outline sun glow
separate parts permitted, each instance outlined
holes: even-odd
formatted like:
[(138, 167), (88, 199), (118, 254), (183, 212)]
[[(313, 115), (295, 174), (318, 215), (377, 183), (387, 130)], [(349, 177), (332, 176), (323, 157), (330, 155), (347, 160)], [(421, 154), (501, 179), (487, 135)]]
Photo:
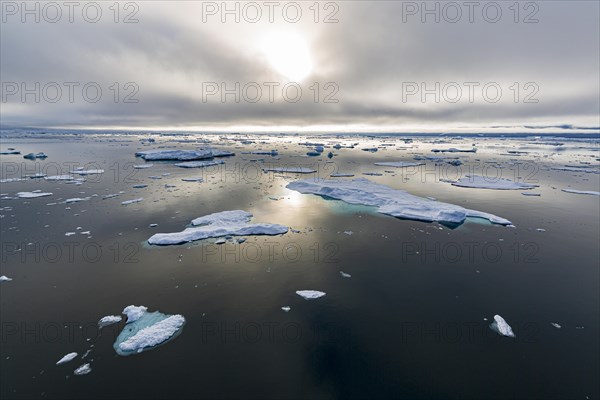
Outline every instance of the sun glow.
[(291, 33), (280, 33), (273, 34), (265, 38), (262, 45), (262, 50), (274, 70), (292, 81), (297, 82), (301, 81), (311, 73), (313, 66), (308, 46), (304, 38), (297, 34)]

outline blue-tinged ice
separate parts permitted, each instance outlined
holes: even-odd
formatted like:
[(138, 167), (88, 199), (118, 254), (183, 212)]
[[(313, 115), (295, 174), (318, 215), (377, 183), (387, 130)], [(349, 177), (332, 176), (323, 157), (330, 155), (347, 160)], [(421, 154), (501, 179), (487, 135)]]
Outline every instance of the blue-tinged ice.
[(118, 355), (125, 356), (139, 353), (167, 343), (177, 337), (181, 332), (185, 323), (185, 318), (181, 315), (169, 315), (158, 312), (148, 312), (146, 307), (127, 306), (122, 313), (128, 316), (127, 323), (117, 338), (113, 346)]

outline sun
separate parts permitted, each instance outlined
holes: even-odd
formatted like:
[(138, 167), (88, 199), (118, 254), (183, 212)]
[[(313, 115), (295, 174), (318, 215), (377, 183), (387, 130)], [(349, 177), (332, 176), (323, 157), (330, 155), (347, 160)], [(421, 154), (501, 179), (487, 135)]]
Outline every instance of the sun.
[(311, 73), (313, 66), (308, 46), (303, 37), (295, 33), (278, 33), (267, 36), (263, 41), (261, 48), (272, 68), (282, 75), (294, 82), (300, 82)]

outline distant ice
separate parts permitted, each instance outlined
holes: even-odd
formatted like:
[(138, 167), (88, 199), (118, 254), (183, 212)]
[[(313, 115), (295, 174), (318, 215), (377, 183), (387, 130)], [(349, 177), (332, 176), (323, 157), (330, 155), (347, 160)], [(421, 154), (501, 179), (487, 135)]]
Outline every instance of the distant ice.
[(187, 182), (202, 182), (205, 180), (201, 177), (190, 177), (188, 178), (183, 178), (180, 180)]
[(291, 307), (287, 306), (282, 307), (280, 308), (285, 312), (289, 312), (291, 309)]
[(193, 161), (178, 163), (174, 164), (175, 166), (183, 168), (200, 168), (217, 165), (224, 164), (225, 162), (221, 160), (211, 160), (209, 161)]
[(0, 155), (16, 155), (20, 154), (20, 151), (12, 149), (11, 151), (10, 149), (5, 151), (0, 151)]
[(340, 275), (345, 278), (351, 278), (351, 275), (342, 271), (340, 271)]
[(411, 167), (416, 166), (425, 165), (425, 163), (419, 162), (411, 162), (395, 161), (393, 162), (378, 162), (374, 163), (374, 165), (381, 166), (394, 167), (398, 168)]
[(500, 178), (488, 178), (476, 175), (468, 175), (455, 181), (450, 182), (454, 186), (470, 188), (490, 189), (499, 190), (525, 190), (532, 189), (539, 186), (536, 185), (513, 181), (508, 179)]
[(326, 293), (320, 291), (310, 290), (300, 290), (295, 293), (307, 300), (317, 299), (326, 295)]
[(161, 245), (172, 245), (210, 238), (215, 238), (229, 235), (234, 236), (265, 235), (275, 235), (287, 233), (288, 228), (284, 225), (265, 223), (250, 223), (252, 214), (242, 210), (234, 210), (220, 212), (197, 218), (191, 221), (192, 226), (180, 232), (170, 233), (159, 233), (154, 235), (148, 239), (148, 244)]
[(153, 167), (153, 164), (142, 164), (140, 165), (133, 165), (133, 168), (136, 169), (145, 169)]
[(466, 149), (449, 148), (445, 149), (432, 149), (431, 151), (436, 153), (439, 152), (446, 152), (455, 153), (459, 152), (468, 153), (476, 153), (477, 149), (473, 147), (474, 148)]
[(309, 168), (301, 167), (295, 167), (289, 166), (291, 167), (284, 167), (264, 168), (263, 171), (266, 172), (289, 173), (308, 174), (317, 172), (317, 171)]
[(126, 205), (140, 202), (144, 200), (143, 198), (138, 198), (136, 199), (135, 199), (124, 201), (120, 204), (125, 205)]
[(84, 198), (70, 198), (65, 200), (65, 202), (66, 204), (90, 200), (90, 197), (86, 197)]
[(353, 177), (356, 175), (349, 173), (334, 173), (330, 174), (330, 177)]
[(169, 149), (158, 149), (156, 150), (150, 150), (137, 152), (136, 155), (146, 160), (151, 160), (155, 161), (162, 160), (167, 160), (188, 161), (206, 159), (217, 157), (232, 156), (236, 154), (229, 152), (220, 150), (212, 149), (185, 150)]
[(23, 156), (23, 158), (33, 160), (38, 159), (36, 158), (44, 159), (48, 157), (45, 153), (41, 152), (39, 153), (29, 153)]
[(35, 198), (49, 196), (53, 195), (53, 193), (37, 191), (32, 191), (34, 192), (19, 192), (15, 195), (20, 198)]
[(600, 196), (600, 192), (596, 191), (586, 191), (571, 189), (562, 189), (563, 193), (564, 192), (575, 194), (594, 195), (598, 196), (599, 194)]
[(512, 338), (516, 337), (512, 330), (511, 326), (500, 316), (499, 315), (495, 315), (494, 317), (494, 321), (490, 326), (492, 329), (501, 335)]
[(69, 353), (64, 356), (57, 362), (56, 361), (56, 365), (60, 365), (68, 362), (74, 359), (79, 354), (76, 352), (71, 352), (73, 353)]
[(28, 179), (24, 178), (5, 178), (7, 179), (2, 179), (1, 178), (0, 183), (6, 183), (22, 181), (26, 181)]
[(364, 177), (352, 180), (339, 180), (309, 179), (296, 181), (288, 184), (286, 188), (303, 193), (309, 193), (341, 200), (347, 203), (378, 207), (378, 212), (400, 218), (433, 222), (433, 221), (459, 224), (464, 222), (467, 217), (481, 218), (486, 219), (493, 223), (504, 225), (511, 225), (510, 221), (492, 214), (468, 209), (455, 205), (431, 200), (413, 195), (401, 190), (396, 189), (370, 181)]
[[(130, 307), (134, 307), (135, 311), (135, 318), (128, 318), (127, 323), (117, 338), (113, 346), (118, 355), (125, 356), (142, 352), (166, 343), (178, 336), (181, 332), (185, 323), (185, 318), (181, 315), (168, 315), (157, 312), (147, 312), (147, 308), (142, 306), (138, 307), (130, 306), (123, 311), (127, 311)], [(134, 310), (129, 310), (130, 314)]]
[(555, 322), (551, 323), (552, 326), (558, 329), (561, 329), (561, 325), (557, 323), (553, 323)]
[(52, 176), (47, 176), (43, 179), (50, 181), (60, 181), (65, 180), (67, 181), (74, 180), (74, 177), (71, 175), (56, 175)]
[(87, 363), (82, 365), (75, 370), (74, 369), (74, 374), (79, 376), (80, 375), (85, 375), (91, 372), (92, 370), (89, 363)]
[(88, 175), (103, 174), (104, 172), (104, 170), (100, 169), (95, 169), (85, 170), (81, 168), (79, 168), (69, 172), (72, 174), (84, 175)]

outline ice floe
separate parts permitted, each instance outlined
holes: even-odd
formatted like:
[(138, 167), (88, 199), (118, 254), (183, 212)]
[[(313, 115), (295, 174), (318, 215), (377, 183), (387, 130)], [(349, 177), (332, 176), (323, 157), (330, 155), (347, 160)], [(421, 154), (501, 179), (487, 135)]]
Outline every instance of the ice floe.
[(563, 193), (564, 192), (575, 194), (594, 195), (599, 196), (600, 194), (600, 192), (596, 191), (586, 191), (571, 189), (562, 189)]
[(92, 175), (103, 174), (104, 172), (104, 170), (100, 169), (92, 169), (86, 170), (82, 168), (79, 168), (69, 172), (72, 174), (85, 175)]
[(188, 161), (206, 159), (216, 157), (232, 156), (236, 154), (226, 151), (211, 149), (185, 150), (169, 149), (163, 149), (161, 150), (150, 150), (137, 152), (135, 156), (141, 157), (146, 160), (158, 161), (161, 160), (165, 161), (167, 160)]
[(0, 282), (3, 282), (12, 281), (12, 278), (10, 278), (4, 275), (0, 276)]
[(419, 162), (411, 162), (396, 161), (392, 162), (377, 162), (373, 165), (401, 168), (417, 166), (425, 165), (425, 163)]
[(44, 197), (53, 195), (53, 193), (47, 192), (42, 192), (38, 190), (37, 191), (29, 192), (19, 192), (15, 195), (20, 198), (33, 198)]
[(297, 294), (306, 300), (308, 300), (317, 299), (326, 295), (326, 293), (324, 292), (312, 290), (299, 290), (301, 291), (296, 291), (296, 295)]
[(109, 315), (111, 316), (106, 316), (101, 318), (98, 322), (99, 329), (119, 322), (123, 319), (122, 318), (121, 316), (115, 316)]
[(491, 178), (475, 175), (467, 175), (455, 181), (449, 181), (453, 186), (469, 188), (491, 189), (498, 190), (526, 190), (538, 187), (538, 185), (529, 184), (521, 182), (517, 182), (503, 178)]
[(71, 175), (55, 175), (51, 176), (46, 176), (44, 179), (48, 181), (67, 181), (74, 180), (74, 177)]
[(495, 315), (494, 317), (494, 321), (490, 326), (493, 330), (500, 334), (500, 335), (513, 338), (516, 337), (510, 325), (499, 315)]
[(264, 168), (263, 171), (266, 172), (288, 173), (306, 174), (313, 173), (317, 172), (317, 171), (309, 168), (301, 167), (295, 167), (289, 166), (291, 167), (282, 167)]
[(120, 204), (125, 205), (126, 205), (140, 202), (144, 200), (143, 198), (138, 198), (136, 199), (135, 199), (124, 201)]
[(288, 184), (287, 188), (301, 193), (318, 195), (341, 200), (347, 203), (378, 207), (378, 212), (400, 218), (432, 222), (436, 221), (444, 223), (460, 224), (464, 222), (467, 217), (480, 218), (486, 219), (493, 223), (510, 226), (511, 222), (504, 218), (487, 213), (468, 209), (455, 205), (431, 200), (413, 195), (404, 191), (370, 181), (364, 178), (349, 180), (336, 180), (314, 179), (299, 180)]
[(34, 160), (38, 158), (43, 159), (47, 158), (48, 157), (45, 153), (41, 152), (39, 153), (29, 153), (23, 156), (23, 158), (31, 160)]
[(56, 365), (60, 365), (68, 362), (72, 360), (77, 357), (78, 353), (76, 352), (71, 352), (62, 357), (57, 363), (56, 361)]
[(123, 314), (127, 316), (127, 323), (134, 322), (140, 318), (147, 311), (147, 307), (143, 306), (137, 306), (132, 305), (125, 307), (121, 314)]
[(92, 370), (89, 363), (88, 363), (81, 365), (81, 366), (74, 370), (74, 374), (79, 376), (80, 375), (85, 375), (91, 372)]
[(148, 244), (161, 245), (172, 245), (210, 238), (216, 238), (224, 236), (273, 235), (284, 234), (288, 232), (288, 227), (279, 224), (261, 223), (250, 223), (250, 219), (254, 216), (250, 213), (242, 210), (234, 210), (220, 212), (197, 218), (191, 221), (192, 226), (180, 232), (168, 233), (159, 233), (154, 235), (148, 239)]
[[(180, 334), (186, 321), (182, 315), (171, 315), (163, 314), (157, 311), (153, 312), (148, 312), (146, 307), (129, 306), (124, 311), (129, 310), (127, 323), (117, 338), (113, 346), (118, 355), (125, 356), (138, 353), (155, 348), (172, 340)], [(135, 319), (129, 318), (129, 315), (135, 310)]]
[(190, 177), (188, 178), (181, 178), (182, 181), (187, 182), (202, 182), (205, 180), (201, 177)]
[(205, 167), (217, 165), (224, 164), (225, 162), (221, 160), (211, 160), (207, 161), (191, 161), (179, 163), (174, 164), (175, 166), (183, 168), (203, 168)]

